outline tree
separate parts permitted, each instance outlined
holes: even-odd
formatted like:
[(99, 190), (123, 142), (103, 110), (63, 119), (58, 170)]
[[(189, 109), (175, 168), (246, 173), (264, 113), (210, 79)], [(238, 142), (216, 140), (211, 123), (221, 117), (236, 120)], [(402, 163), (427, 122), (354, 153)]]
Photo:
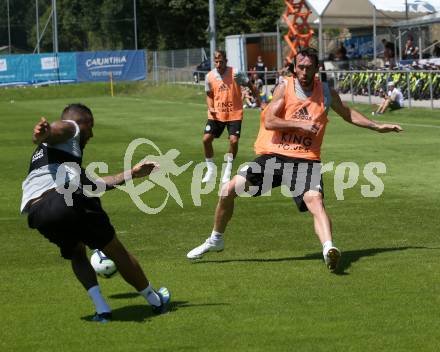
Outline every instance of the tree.
[[(134, 48), (133, 0), (57, 0), (59, 51), (66, 51), (126, 49)], [(176, 49), (208, 46), (208, 35), (209, 13), (207, 0), (137, 0), (138, 44), (139, 48), (156, 49)], [(220, 44), (227, 35), (244, 33), (273, 32), (284, 7), (283, 0), (216, 0), (217, 22), (217, 40)], [(15, 0), (11, 2), (11, 23), (13, 44), (28, 51), (32, 51), (36, 45), (35, 1)], [(39, 1), (40, 25), (40, 34), (51, 12), (51, 1)], [(50, 22), (40, 46), (43, 51), (52, 51), (52, 26)], [(0, 18), (0, 34), (2, 39), (7, 37), (6, 15)], [(2, 2), (0, 6), (1, 13), (6, 13), (6, 5)]]

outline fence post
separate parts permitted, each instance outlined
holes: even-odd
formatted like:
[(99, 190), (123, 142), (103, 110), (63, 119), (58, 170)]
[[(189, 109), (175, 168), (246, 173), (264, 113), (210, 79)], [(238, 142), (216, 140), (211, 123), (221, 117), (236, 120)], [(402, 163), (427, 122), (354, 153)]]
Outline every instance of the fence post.
[(265, 68), (264, 75), (265, 92), (266, 99), (268, 99), (268, 92), (267, 77), (267, 68)]
[(191, 49), (187, 49), (187, 68), (189, 68), (190, 64), (190, 54), (189, 50)]
[(158, 65), (158, 60), (157, 55), (158, 55), (157, 51), (153, 51), (153, 78), (157, 85), (159, 84), (159, 80)]
[(432, 77), (432, 72), (429, 72), (429, 81), (430, 91), (430, 95), (431, 109), (434, 109), (433, 94)]
[(370, 106), (372, 103), (371, 98), (371, 94), (370, 79), (370, 74), (371, 73), (367, 72), (367, 77), (368, 93), (368, 99)]
[(407, 72), (406, 77), (407, 75), (407, 86), (408, 102), (408, 107), (410, 108), (412, 107), (411, 100), (411, 95), (410, 82), (410, 78), (409, 74), (411, 73)]
[(172, 50), (171, 53), (172, 68), (173, 74), (173, 80), (174, 84), (176, 82), (175, 69), (175, 61), (174, 50)]
[(351, 96), (352, 104), (354, 104), (354, 99), (353, 84), (353, 74), (351, 71), (350, 76), (350, 86)]

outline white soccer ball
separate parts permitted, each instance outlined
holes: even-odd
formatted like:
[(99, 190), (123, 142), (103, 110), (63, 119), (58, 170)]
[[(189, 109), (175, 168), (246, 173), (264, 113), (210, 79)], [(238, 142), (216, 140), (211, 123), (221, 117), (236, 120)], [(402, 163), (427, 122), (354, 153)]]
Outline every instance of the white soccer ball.
[(110, 278), (111, 277), (116, 273), (117, 273), (117, 268), (114, 262), (109, 258), (101, 251), (96, 249), (97, 250), (94, 250), (90, 260), (91, 264), (98, 276), (106, 278)]

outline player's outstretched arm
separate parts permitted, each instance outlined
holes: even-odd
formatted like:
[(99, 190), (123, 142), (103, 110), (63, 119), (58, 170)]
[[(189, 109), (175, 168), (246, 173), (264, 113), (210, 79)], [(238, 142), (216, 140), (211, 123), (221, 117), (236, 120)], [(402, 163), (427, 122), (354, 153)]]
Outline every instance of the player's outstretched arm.
[(124, 184), (126, 180), (144, 177), (147, 176), (159, 168), (159, 164), (157, 162), (149, 161), (145, 160), (138, 163), (129, 170), (123, 172), (115, 175), (105, 176), (99, 179), (104, 182), (107, 190), (115, 189), (115, 185), (116, 186)]
[(285, 106), (284, 100), (285, 84), (279, 84), (276, 88), (273, 94), (273, 98), (267, 109), (265, 113), (265, 128), (268, 130), (291, 130), (300, 129), (310, 133), (317, 134), (319, 130), (320, 126), (313, 123), (313, 125), (292, 120), (287, 120), (280, 117), (283, 110)]
[(62, 143), (73, 137), (75, 133), (75, 127), (70, 123), (63, 121), (56, 121), (51, 124), (43, 117), (41, 117), (39, 122), (35, 126), (33, 130), (32, 140), (34, 144), (46, 143), (51, 144), (55, 144)]
[(333, 89), (331, 89), (332, 101), (331, 108), (346, 121), (354, 125), (361, 127), (370, 129), (381, 133), (394, 132), (400, 132), (404, 130), (398, 125), (396, 124), (380, 124), (374, 121), (369, 119), (356, 110), (350, 108), (342, 102), (338, 93)]

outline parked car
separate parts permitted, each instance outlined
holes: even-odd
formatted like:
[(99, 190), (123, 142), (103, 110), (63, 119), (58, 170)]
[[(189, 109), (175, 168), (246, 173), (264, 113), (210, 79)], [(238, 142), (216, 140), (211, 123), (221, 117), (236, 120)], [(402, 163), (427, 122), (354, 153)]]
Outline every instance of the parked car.
[(205, 60), (196, 67), (196, 71), (194, 71), (193, 76), (194, 81), (195, 83), (199, 83), (199, 81), (204, 80), (207, 73), (211, 70), (211, 66), (210, 61), (208, 58), (207, 60)]

